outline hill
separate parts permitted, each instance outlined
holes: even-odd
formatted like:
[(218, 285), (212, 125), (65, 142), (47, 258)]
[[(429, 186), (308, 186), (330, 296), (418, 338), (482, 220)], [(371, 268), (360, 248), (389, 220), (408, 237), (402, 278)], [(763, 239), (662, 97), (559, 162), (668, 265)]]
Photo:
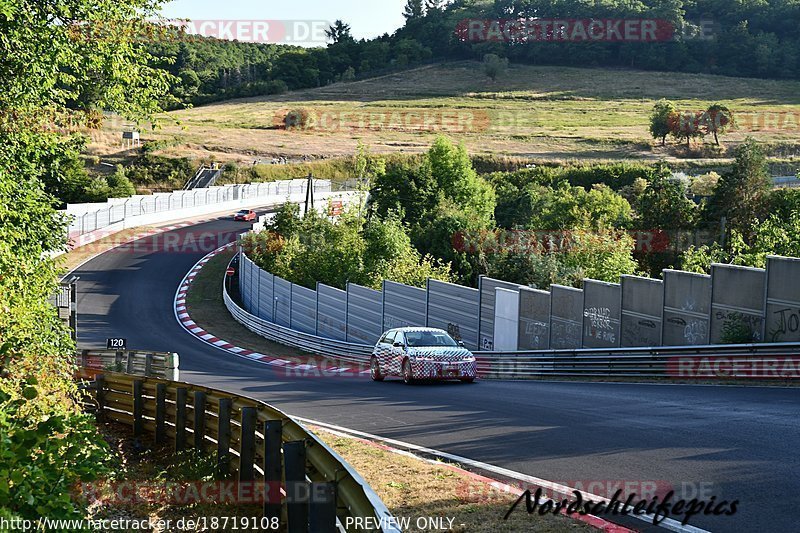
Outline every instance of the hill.
[[(750, 135), (772, 144), (773, 155), (793, 155), (800, 151), (800, 82), (690, 74), (622, 70), (513, 65), (493, 83), (484, 74), (480, 62), (456, 62), (430, 66), (372, 79), (292, 92), (284, 95), (235, 100), (167, 113), (163, 129), (151, 135), (151, 139), (169, 139), (172, 146), (160, 152), (169, 155), (190, 155), (224, 161), (233, 160), (246, 161), (283, 156), (295, 161), (301, 157), (326, 158), (352, 154), (359, 138), (379, 153), (418, 153), (424, 151), (439, 132), (464, 142), (473, 154), (495, 154), (552, 160), (641, 158), (649, 160), (703, 157), (703, 150), (684, 155), (677, 146), (662, 148), (648, 133), (649, 116), (654, 103), (663, 97), (672, 101), (683, 111), (700, 111), (717, 101), (732, 108), (741, 126), (721, 138), (730, 147)], [(280, 126), (289, 111), (304, 109), (313, 117), (311, 125), (288, 130)]]

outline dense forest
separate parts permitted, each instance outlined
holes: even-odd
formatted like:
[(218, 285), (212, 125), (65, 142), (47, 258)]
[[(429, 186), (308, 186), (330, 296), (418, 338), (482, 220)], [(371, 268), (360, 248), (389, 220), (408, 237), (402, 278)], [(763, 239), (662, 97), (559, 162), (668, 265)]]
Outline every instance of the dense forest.
[[(408, 0), (404, 13), (406, 23), (394, 33), (369, 40), (354, 40), (347, 22), (337, 21), (328, 32), (330, 43), (327, 47), (305, 48), (283, 45), (224, 41), (211, 38), (153, 39), (147, 50), (154, 57), (152, 65), (169, 70), (174, 76), (169, 97), (164, 103), (167, 109), (235, 97), (271, 94), (367, 77), (433, 60), (481, 59), (488, 54), (495, 54), (518, 63), (596, 67), (622, 67), (649, 70), (696, 72), (747, 77), (797, 79), (800, 75), (800, 2), (784, 0), (741, 1), (701, 0), (644, 0), (632, 3), (615, 0), (581, 1), (519, 0)], [(508, 38), (485, 32), (482, 39), (461, 31), (473, 20), (488, 21), (527, 20), (536, 18), (550, 20), (657, 20), (662, 31), (654, 42), (627, 42), (553, 38), (552, 33), (536, 39)], [(486, 30), (493, 23), (485, 22)]]

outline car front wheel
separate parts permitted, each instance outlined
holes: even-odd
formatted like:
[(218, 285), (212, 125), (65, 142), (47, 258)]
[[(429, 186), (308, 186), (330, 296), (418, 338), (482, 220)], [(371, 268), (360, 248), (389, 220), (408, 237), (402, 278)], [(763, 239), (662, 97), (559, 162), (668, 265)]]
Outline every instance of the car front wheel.
[(416, 381), (411, 364), (409, 360), (405, 359), (403, 363), (402, 371), (403, 377), (404, 382), (408, 385), (413, 385)]
[(381, 374), (379, 363), (376, 357), (372, 356), (370, 363), (370, 369), (371, 379), (374, 381), (379, 382), (383, 381), (385, 376)]

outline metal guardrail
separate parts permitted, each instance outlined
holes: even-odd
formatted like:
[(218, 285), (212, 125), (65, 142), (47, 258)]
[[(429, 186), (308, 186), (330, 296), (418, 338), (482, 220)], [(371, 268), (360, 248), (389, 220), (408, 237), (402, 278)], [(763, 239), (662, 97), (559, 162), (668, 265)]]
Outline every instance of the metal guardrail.
[[(529, 352), (481, 352), (476, 354), (479, 376), (486, 378), (507, 379), (541, 377), (662, 378), (683, 379), (701, 377), (705, 375), (699, 365), (705, 361), (709, 368), (704, 370), (713, 373), (708, 377), (737, 379), (744, 378), (751, 379), (755, 377), (750, 366), (741, 363), (740, 359), (750, 357), (757, 363), (779, 364), (778, 358), (800, 355), (800, 344), (796, 343), (778, 344), (715, 345), (684, 347), (634, 348)], [(740, 364), (733, 361), (717, 364), (721, 358), (736, 359)], [(763, 378), (773, 379), (782, 377), (777, 374)], [(688, 366), (691, 370), (686, 372), (681, 365)]]
[(133, 351), (83, 350), (77, 354), (77, 363), (80, 369), (94, 373), (107, 371), (125, 373), (131, 375), (150, 377), (157, 377), (175, 381), (179, 380), (179, 355), (175, 353)]
[[(150, 433), (157, 443), (166, 443), (168, 438), (173, 440), (176, 450), (215, 448), (219, 476), (226, 478), (236, 477), (241, 487), (263, 483), (263, 490), (269, 494), (263, 505), (265, 518), (280, 520), (281, 531), (297, 532), (370, 531), (399, 532), (388, 509), (362, 477), (324, 442), (286, 414), (263, 402), (208, 388), (172, 381), (113, 373), (97, 375), (93, 386), (87, 389), (93, 392), (98, 415), (132, 426), (135, 437)], [(364, 523), (375, 525), (383, 529), (364, 529)], [(273, 493), (280, 486), (281, 498)]]
[[(735, 357), (755, 357), (771, 363), (770, 357), (800, 356), (800, 343), (719, 345), (678, 347), (598, 349), (498, 352), (476, 352), (479, 377), (486, 379), (521, 379), (542, 377), (645, 378), (687, 378), (703, 376), (682, 376), (680, 363), (699, 362), (706, 358)], [(224, 303), (234, 319), (255, 333), (272, 341), (345, 362), (367, 367), (374, 346), (343, 342), (300, 332), (257, 317), (242, 309), (232, 298), (223, 283)], [(735, 364), (723, 374), (711, 376), (734, 379), (755, 377), (746, 369)]]

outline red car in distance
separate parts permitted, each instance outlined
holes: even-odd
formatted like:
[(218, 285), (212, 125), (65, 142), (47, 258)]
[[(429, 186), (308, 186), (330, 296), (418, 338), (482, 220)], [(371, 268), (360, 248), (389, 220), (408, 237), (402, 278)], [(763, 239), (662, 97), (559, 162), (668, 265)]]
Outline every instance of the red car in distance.
[(234, 215), (234, 220), (237, 221), (254, 222), (257, 218), (257, 212), (250, 210), (241, 210)]

